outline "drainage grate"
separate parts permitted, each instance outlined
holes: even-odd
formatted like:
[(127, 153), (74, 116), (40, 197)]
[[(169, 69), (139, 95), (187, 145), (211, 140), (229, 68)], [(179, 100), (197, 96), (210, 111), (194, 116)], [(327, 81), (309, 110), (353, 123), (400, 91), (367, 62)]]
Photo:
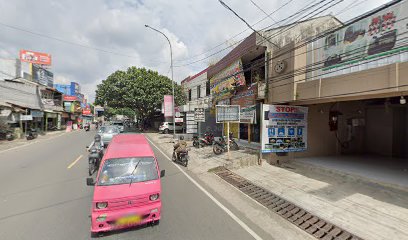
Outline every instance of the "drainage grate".
[(272, 193), (267, 190), (256, 185), (223, 167), (218, 167), (220, 168), (214, 169), (214, 173), (226, 181), (264, 206), (280, 215), (300, 228), (318, 239), (329, 240), (362, 240), (362, 239), (318, 217), (311, 214), (292, 203)]

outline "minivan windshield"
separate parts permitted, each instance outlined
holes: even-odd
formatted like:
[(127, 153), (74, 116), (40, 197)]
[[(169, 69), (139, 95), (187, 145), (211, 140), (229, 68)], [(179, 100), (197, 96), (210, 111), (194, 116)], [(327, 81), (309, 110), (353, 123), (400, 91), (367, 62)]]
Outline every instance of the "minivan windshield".
[[(136, 157), (134, 158), (119, 158), (109, 159), (105, 161), (100, 174), (98, 181), (98, 186), (104, 186), (133, 183), (149, 181), (158, 179), (158, 173), (156, 168), (155, 161), (153, 157)], [(135, 168), (137, 164), (137, 168)]]

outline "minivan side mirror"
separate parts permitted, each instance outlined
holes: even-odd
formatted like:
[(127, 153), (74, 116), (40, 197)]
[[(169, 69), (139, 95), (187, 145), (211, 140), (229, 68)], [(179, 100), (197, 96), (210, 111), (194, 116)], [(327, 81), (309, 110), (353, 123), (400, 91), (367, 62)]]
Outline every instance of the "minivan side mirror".
[(165, 170), (161, 170), (160, 175), (161, 178), (165, 176)]
[(87, 178), (86, 180), (87, 186), (94, 186), (95, 184), (94, 180), (92, 179), (94, 178)]

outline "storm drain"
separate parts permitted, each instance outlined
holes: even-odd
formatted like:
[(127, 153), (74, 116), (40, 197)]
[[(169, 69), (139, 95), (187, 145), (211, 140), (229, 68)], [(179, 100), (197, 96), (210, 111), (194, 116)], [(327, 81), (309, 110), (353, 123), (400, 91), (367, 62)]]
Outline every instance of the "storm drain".
[(213, 172), (226, 181), (270, 210), (275, 212), (284, 218), (315, 237), (318, 239), (329, 240), (362, 240), (362, 239), (310, 213), (290, 202), (272, 193), (267, 190), (256, 185), (223, 167), (219, 167)]

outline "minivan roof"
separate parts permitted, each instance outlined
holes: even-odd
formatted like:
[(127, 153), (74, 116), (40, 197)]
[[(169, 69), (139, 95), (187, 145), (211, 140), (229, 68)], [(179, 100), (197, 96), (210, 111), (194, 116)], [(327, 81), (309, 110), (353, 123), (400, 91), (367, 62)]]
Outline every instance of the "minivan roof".
[(106, 152), (104, 156), (105, 159), (117, 158), (134, 157), (143, 157), (154, 156), (153, 150), (151, 148), (145, 136), (141, 134), (118, 134), (120, 135), (115, 135), (109, 144)]

